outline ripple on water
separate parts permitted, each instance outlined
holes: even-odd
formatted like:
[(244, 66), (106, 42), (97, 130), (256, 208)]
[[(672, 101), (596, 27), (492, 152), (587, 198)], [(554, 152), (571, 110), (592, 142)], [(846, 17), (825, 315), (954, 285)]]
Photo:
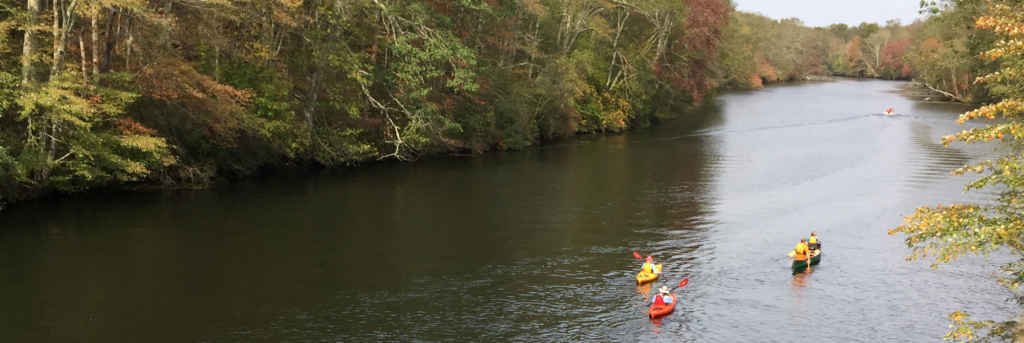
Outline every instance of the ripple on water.
[[(813, 332), (815, 340), (830, 342), (870, 341), (935, 342), (948, 325), (944, 315), (962, 307), (984, 319), (1000, 319), (1018, 308), (1003, 301), (1009, 293), (991, 281), (992, 266), (971, 259), (932, 271), (927, 265), (903, 262), (907, 249), (898, 238), (884, 234), (917, 206), (952, 200), (984, 201), (990, 191), (958, 196), (965, 180), (947, 174), (983, 154), (988, 148), (940, 146), (937, 135), (962, 129), (952, 123), (960, 109), (937, 104), (919, 105), (885, 92), (902, 83), (844, 81), (765, 88), (759, 91), (726, 94), (696, 114), (628, 135), (593, 135), (574, 142), (515, 152), (346, 170), (303, 185), (263, 183), (169, 196), (165, 200), (78, 204), (28, 214), (11, 229), (1, 230), (0, 271), (19, 271), (25, 278), (0, 278), (2, 294), (16, 294), (17, 315), (0, 322), (0, 337), (14, 329), (37, 341), (143, 341), (156, 336), (178, 341), (404, 342), (792, 342), (799, 332)], [(787, 252), (812, 229), (821, 233), (825, 260), (809, 274), (792, 275)], [(650, 291), (688, 277), (674, 314), (656, 321), (646, 317)], [(650, 286), (637, 286), (634, 251), (653, 256), (665, 266), (663, 277)], [(887, 118), (871, 112), (896, 107), (901, 115)], [(51, 324), (32, 332), (19, 328), (36, 322)], [(86, 318), (91, 322), (78, 326), (71, 318)]]

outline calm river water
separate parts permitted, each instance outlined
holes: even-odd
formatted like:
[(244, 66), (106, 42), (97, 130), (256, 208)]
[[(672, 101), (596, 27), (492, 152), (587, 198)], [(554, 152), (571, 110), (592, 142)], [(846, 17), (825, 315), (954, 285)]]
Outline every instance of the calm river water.
[[(994, 264), (973, 258), (933, 270), (925, 263), (906, 263), (902, 238), (885, 234), (918, 206), (984, 199), (985, 194), (960, 194), (967, 178), (948, 175), (992, 147), (941, 147), (940, 136), (963, 129), (953, 122), (964, 106), (913, 101), (890, 92), (903, 84), (873, 80), (788, 85), (727, 94), (700, 111), (648, 130), (619, 135), (598, 135), (522, 151), (369, 165), (345, 170), (238, 182), (201, 190), (157, 192), (101, 192), (20, 205), (0, 212), (0, 342), (671, 342), (789, 342), (805, 334), (824, 342), (936, 342), (947, 329), (946, 314), (962, 308), (982, 318), (1001, 319), (1015, 310), (993, 278)], [(647, 318), (644, 290), (634, 284), (640, 263), (631, 256), (634, 250), (664, 263), (669, 286), (689, 277), (675, 313), (657, 322)], [(814, 229), (823, 240), (823, 262), (811, 274), (791, 275), (787, 253)], [(880, 115), (888, 107), (896, 108), (897, 116)]]

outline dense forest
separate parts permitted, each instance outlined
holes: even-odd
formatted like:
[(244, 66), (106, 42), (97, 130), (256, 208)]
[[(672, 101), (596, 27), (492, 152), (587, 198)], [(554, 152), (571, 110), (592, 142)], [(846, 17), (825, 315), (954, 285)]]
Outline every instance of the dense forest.
[(972, 27), (974, 18), (986, 8), (981, 1), (946, 2), (926, 7), (927, 19), (903, 26), (900, 22), (809, 28), (796, 19), (777, 20), (735, 10), (730, 0), (257, 0), (252, 1), (142, 0), (3, 0), (0, 15), (0, 202), (18, 201), (52, 192), (73, 192), (100, 186), (145, 183), (168, 185), (204, 184), (220, 177), (246, 176), (265, 166), (291, 164), (338, 166), (374, 160), (411, 160), (430, 154), (473, 153), (494, 149), (516, 149), (543, 141), (586, 133), (614, 132), (647, 126), (701, 104), (718, 89), (754, 87), (822, 75), (911, 79), (956, 101), (987, 101), (984, 88), (975, 86), (972, 78), (992, 67), (976, 56), (994, 43), (991, 35)]

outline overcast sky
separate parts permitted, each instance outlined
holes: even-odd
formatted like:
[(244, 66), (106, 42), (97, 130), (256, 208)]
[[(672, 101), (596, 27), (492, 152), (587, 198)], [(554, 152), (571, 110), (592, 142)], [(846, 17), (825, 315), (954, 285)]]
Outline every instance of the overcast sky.
[(903, 24), (908, 24), (918, 17), (919, 0), (735, 0), (738, 10), (748, 12), (758, 12), (771, 18), (778, 19), (797, 17), (808, 27), (827, 26), (833, 23), (843, 23), (854, 26), (864, 22), (874, 22), (884, 25), (887, 20), (894, 19), (900, 19)]

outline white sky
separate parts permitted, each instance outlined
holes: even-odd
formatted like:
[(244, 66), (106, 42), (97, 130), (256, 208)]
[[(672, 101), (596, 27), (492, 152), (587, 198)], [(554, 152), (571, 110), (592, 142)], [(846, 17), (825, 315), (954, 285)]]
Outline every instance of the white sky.
[(797, 17), (807, 26), (813, 27), (820, 26), (827, 26), (834, 23), (844, 23), (851, 26), (856, 26), (863, 22), (875, 22), (883, 26), (888, 19), (900, 19), (903, 24), (910, 24), (914, 19), (919, 17), (919, 0), (734, 0), (739, 11), (760, 13), (774, 19), (780, 19)]

